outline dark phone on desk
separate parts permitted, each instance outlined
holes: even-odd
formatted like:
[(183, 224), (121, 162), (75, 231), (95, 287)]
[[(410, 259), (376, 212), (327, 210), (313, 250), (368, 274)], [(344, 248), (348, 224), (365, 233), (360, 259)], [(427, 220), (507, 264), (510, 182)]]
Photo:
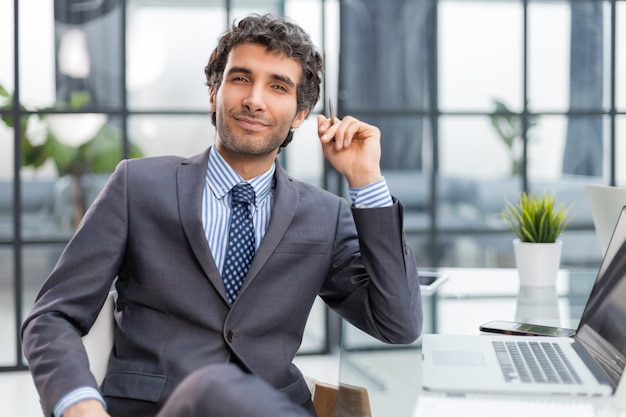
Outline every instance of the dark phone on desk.
[(570, 337), (574, 335), (575, 331), (574, 329), (539, 325), (527, 323), (504, 321), (490, 321), (479, 326), (479, 331), (486, 332), (513, 335), (538, 336), (547, 336)]
[(428, 286), (433, 284), (440, 276), (438, 272), (428, 271), (419, 271), (419, 275), (420, 285)]

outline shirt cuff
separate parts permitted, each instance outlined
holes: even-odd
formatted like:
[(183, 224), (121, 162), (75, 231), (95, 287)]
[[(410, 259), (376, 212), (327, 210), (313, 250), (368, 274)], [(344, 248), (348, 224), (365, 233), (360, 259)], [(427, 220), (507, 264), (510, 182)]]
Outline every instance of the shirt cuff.
[(71, 406), (81, 401), (91, 399), (95, 399), (100, 401), (106, 409), (106, 403), (103, 398), (99, 391), (91, 387), (86, 386), (86, 387), (77, 388), (77, 389), (67, 394), (59, 400), (53, 410), (54, 416), (57, 417), (62, 417), (66, 410)]
[(360, 188), (349, 187), (349, 192), (353, 205), (358, 208), (379, 208), (391, 206), (393, 201), (384, 177), (377, 181)]

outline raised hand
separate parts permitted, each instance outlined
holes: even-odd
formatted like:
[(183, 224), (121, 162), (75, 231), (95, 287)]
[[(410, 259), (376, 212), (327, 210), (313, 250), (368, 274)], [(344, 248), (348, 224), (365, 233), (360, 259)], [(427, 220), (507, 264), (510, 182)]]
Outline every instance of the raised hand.
[(323, 115), (318, 115), (318, 133), (322, 147), (324, 156), (338, 172), (345, 176), (350, 186), (359, 188), (379, 180), (382, 176), (380, 166), (381, 151), (380, 138), (380, 130), (376, 127), (363, 122), (351, 116), (347, 116), (341, 119), (335, 117), (332, 121)]

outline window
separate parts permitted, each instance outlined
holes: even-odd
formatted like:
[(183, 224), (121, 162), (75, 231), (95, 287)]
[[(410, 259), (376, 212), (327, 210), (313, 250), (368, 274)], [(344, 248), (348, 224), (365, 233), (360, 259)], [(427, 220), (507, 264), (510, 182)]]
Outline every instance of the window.
[[(124, 2), (108, 0), (97, 2), (97, 8), (85, 8), (81, 1), (71, 0), (40, 3), (36, 0), (17, 0), (0, 4), (0, 45), (5, 57), (0, 62), (0, 144), (0, 285), (1, 325), (0, 370), (25, 369), (19, 343), (18, 328), (84, 212), (104, 185), (110, 173), (122, 158), (171, 154), (192, 156), (212, 145), (214, 132), (208, 113), (208, 89), (205, 84), (204, 68), (220, 34), (236, 19), (251, 12), (281, 14), (289, 13), (306, 28), (321, 49), (325, 40), (324, 15), (334, 2), (317, 0), (280, 1), (130, 0)], [(318, 143), (309, 139), (317, 133), (314, 113), (296, 134), (294, 142), (280, 154), (281, 161), (295, 177), (320, 184), (323, 165)], [(316, 303), (302, 348), (303, 353), (323, 351), (326, 347), (325, 309)], [(16, 131), (17, 121), (27, 127), (24, 131)], [(322, 103), (315, 111), (323, 111)]]
[(584, 186), (589, 183), (624, 185), (624, 173), (618, 161), (623, 144), (624, 85), (621, 75), (624, 64), (623, 49), (626, 2), (619, 0), (528, 1), (516, 0), (443, 0), (384, 3), (369, 1), (341, 3), (340, 109), (340, 114), (353, 114), (380, 126), (383, 133), (383, 167), (392, 191), (406, 203), (406, 229), (422, 266), (513, 266), (512, 235), (499, 216), (506, 199), (515, 200), (520, 190), (554, 192), (558, 202), (574, 203), (574, 219), (564, 235), (563, 267), (596, 268), (602, 258)]
[[(626, 0), (436, 0), (385, 2), (378, 0), (345, 1), (335, 0), (154, 0), (100, 1), (98, 11), (70, 7), (75, 0), (49, 2), (18, 0), (0, 3), (0, 50), (5, 52), (0, 63), (0, 255), (0, 304), (2, 308), (0, 370), (25, 369), (18, 340), (18, 327), (83, 212), (121, 158), (167, 154), (193, 155), (212, 143), (214, 130), (207, 115), (208, 94), (203, 69), (218, 36), (235, 18), (251, 12), (287, 14), (304, 26), (323, 50), (327, 61), (323, 96), (313, 113), (325, 112), (328, 97), (336, 103), (338, 116), (352, 115), (380, 127), (383, 134), (383, 171), (392, 192), (406, 204), (405, 227), (421, 266), (513, 266), (512, 236), (499, 217), (505, 198), (515, 199), (519, 190), (556, 192), (557, 199), (574, 203), (575, 219), (564, 236), (563, 268), (596, 268), (602, 258), (583, 186), (588, 183), (626, 186), (626, 54)], [(294, 142), (280, 154), (281, 163), (295, 176), (345, 196), (347, 186), (322, 158), (316, 139), (315, 114), (311, 114), (296, 134)], [(325, 310), (316, 305), (310, 332), (306, 335), (303, 350), (323, 350), (327, 333)], [(80, 199), (73, 199), (75, 189), (81, 190)]]

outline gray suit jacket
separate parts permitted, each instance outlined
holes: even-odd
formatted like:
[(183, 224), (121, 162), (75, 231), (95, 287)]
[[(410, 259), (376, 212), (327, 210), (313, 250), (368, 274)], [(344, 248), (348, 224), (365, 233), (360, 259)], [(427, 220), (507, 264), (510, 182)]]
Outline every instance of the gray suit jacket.
[(313, 186), (291, 179), (279, 165), (275, 175), (275, 197), (271, 220), (236, 302), (230, 307), (226, 298), (224, 287), (203, 232), (201, 216), (201, 201), (208, 156), (207, 151), (190, 159), (170, 156), (122, 161), (90, 209), (41, 290), (34, 307), (22, 328), (23, 346), (46, 416), (61, 397), (79, 386), (98, 386), (88, 369), (88, 360), (79, 338), (90, 329), (114, 281), (118, 294), (115, 316), (115, 343), (106, 377), (100, 389), (106, 398), (138, 400), (160, 406), (186, 375), (207, 364), (235, 362), (287, 394), (296, 403), (303, 404), (311, 398), (306, 385), (292, 361), (300, 345), (306, 321), (315, 298), (319, 295), (328, 305), (353, 324), (381, 340), (392, 343), (408, 343), (420, 336), (422, 316), (419, 285), (414, 257), (402, 233), (402, 206), (397, 201), (392, 207), (350, 210), (346, 200)]

